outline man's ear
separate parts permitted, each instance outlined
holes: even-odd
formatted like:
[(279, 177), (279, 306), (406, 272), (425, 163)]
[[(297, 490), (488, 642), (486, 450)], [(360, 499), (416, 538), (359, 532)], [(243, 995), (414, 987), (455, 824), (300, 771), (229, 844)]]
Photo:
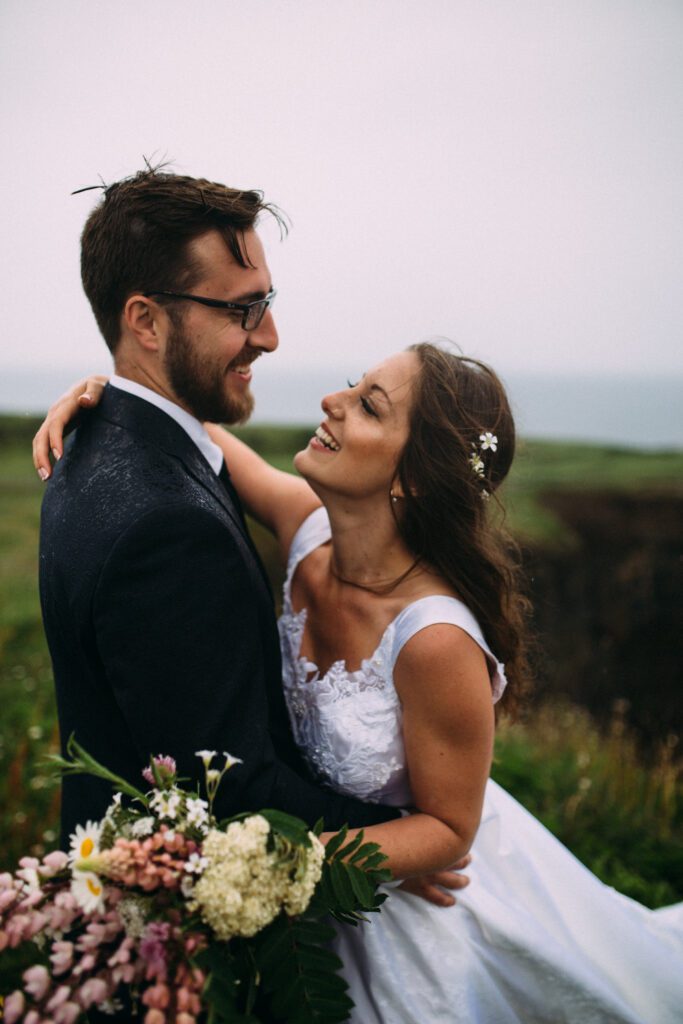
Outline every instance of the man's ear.
[(134, 294), (127, 299), (122, 315), (124, 327), (147, 352), (158, 352), (163, 348), (168, 331), (168, 318), (159, 305), (146, 296), (139, 294)]

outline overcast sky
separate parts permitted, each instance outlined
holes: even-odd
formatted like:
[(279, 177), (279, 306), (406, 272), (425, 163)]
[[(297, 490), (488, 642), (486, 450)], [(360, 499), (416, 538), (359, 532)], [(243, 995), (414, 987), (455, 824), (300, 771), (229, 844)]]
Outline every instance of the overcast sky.
[(0, 238), (3, 325), (0, 368), (108, 368), (108, 359), (79, 283), (78, 235), (98, 192), (70, 196), (73, 189), (122, 177), (141, 167), (142, 156), (171, 158), (177, 171), (262, 190), (291, 216), (292, 230), (284, 244), (265, 228), (277, 298), (281, 351), (269, 358), (288, 368), (367, 365), (416, 340), (442, 334), (504, 371), (680, 373), (683, 318), (683, 3), (679, 0), (413, 0), (205, 0), (192, 4), (175, 0), (1, 0), (0, 120), (3, 226)]

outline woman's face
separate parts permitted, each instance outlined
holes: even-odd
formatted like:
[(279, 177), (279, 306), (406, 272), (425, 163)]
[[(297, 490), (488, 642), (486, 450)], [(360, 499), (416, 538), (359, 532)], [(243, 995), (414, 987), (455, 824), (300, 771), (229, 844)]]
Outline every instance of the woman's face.
[(325, 417), (306, 449), (296, 455), (294, 464), (299, 473), (318, 491), (356, 497), (384, 496), (388, 502), (400, 456), (408, 438), (414, 383), (420, 370), (419, 357), (413, 352), (403, 352), (386, 360), (364, 375), (357, 385), (324, 397), (321, 404)]

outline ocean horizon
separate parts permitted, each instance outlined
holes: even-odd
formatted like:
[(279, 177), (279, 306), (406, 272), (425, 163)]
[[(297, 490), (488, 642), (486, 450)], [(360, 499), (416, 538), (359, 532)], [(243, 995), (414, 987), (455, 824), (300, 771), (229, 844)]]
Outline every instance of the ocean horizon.
[[(505, 375), (504, 380), (513, 406), (519, 434), (528, 437), (607, 444), (646, 449), (683, 448), (683, 375), (654, 376), (550, 374), (520, 374)], [(306, 370), (274, 370), (260, 363), (256, 366), (252, 388), (256, 403), (251, 424), (315, 424), (321, 419), (320, 400), (323, 395), (345, 386), (344, 371), (333, 366)], [(0, 414), (42, 415), (48, 407), (79, 375), (79, 370), (68, 369), (50, 370), (0, 369)]]

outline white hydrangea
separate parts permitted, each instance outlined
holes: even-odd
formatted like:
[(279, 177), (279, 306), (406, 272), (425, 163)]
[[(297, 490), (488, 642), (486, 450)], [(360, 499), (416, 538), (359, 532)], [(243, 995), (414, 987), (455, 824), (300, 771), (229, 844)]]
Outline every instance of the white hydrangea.
[(305, 860), (298, 870), (294, 880), (290, 885), (284, 903), (285, 912), (291, 917), (303, 913), (307, 908), (313, 895), (316, 886), (321, 877), (325, 853), (325, 847), (313, 833), (308, 832), (312, 847), (306, 851)]
[(268, 851), (269, 824), (261, 815), (253, 815), (243, 821), (231, 823), (225, 832), (211, 830), (202, 844), (202, 856), (208, 861), (203, 873), (194, 887), (191, 908), (198, 911), (220, 940), (227, 940), (236, 935), (247, 937), (255, 935), (270, 923), (283, 908), (290, 914), (301, 913), (307, 907), (322, 870), (324, 848), (314, 836), (312, 849), (305, 851), (295, 848), (293, 857), (282, 856), (276, 850)]

